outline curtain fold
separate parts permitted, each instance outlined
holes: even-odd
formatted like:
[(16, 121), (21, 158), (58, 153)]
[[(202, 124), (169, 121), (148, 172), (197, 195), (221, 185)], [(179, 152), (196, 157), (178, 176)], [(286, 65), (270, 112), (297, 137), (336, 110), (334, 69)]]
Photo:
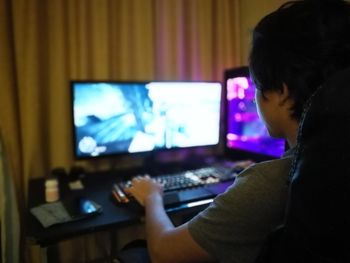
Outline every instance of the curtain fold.
[[(74, 163), (71, 147), (71, 118), (69, 81), (73, 79), (155, 80), (222, 80), (223, 70), (240, 64), (238, 1), (230, 0), (141, 0), (53, 0), (49, 1), (29, 0), (0, 0), (9, 7), (2, 18), (12, 25), (4, 36), (5, 43), (10, 51), (5, 54), (3, 62), (7, 68), (2, 83), (8, 83), (2, 98), (9, 98), (5, 103), (10, 103), (16, 118), (7, 117), (10, 121), (3, 124), (18, 137), (21, 147), (17, 147), (19, 156), (23, 156), (23, 160), (19, 161), (19, 167), (23, 167), (22, 175), (25, 179), (47, 175), (50, 169), (57, 166), (69, 167)], [(13, 36), (11, 40), (6, 34)]]
[[(240, 35), (239, 0), (52, 0), (48, 1), (36, 0), (0, 0), (0, 128), (6, 145), (18, 200), (20, 211), (24, 211), (26, 193), (29, 178), (48, 176), (52, 168), (63, 167), (67, 170), (74, 164), (90, 167), (87, 162), (77, 162), (73, 159), (71, 117), (70, 80), (102, 79), (123, 80), (221, 80), (224, 69), (240, 65)], [(73, 259), (79, 251), (72, 251)], [(93, 164), (93, 169), (100, 164)]]
[(167, 1), (157, 0), (155, 7), (155, 16), (156, 20), (155, 27), (156, 72), (155, 76), (160, 79), (205, 80), (215, 80), (222, 81), (223, 69), (235, 66), (240, 65), (240, 45), (239, 36), (240, 32), (239, 28), (239, 1), (231, 1), (195, 0), (187, 1), (171, 0)]
[(20, 232), (19, 213), (17, 203), (17, 196), (16, 196), (14, 184), (8, 164), (9, 162), (7, 156), (5, 155), (5, 151), (2, 139), (1, 132), (0, 134), (0, 217), (1, 227), (0, 225), (1, 233), (1, 262), (6, 263), (15, 263), (20, 262)]

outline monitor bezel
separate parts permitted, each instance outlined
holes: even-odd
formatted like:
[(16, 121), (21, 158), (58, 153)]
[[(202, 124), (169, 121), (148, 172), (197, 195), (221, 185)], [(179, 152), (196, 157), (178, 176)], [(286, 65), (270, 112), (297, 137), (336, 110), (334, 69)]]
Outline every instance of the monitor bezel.
[[(208, 150), (212, 150), (214, 151), (219, 148), (222, 143), (222, 139), (223, 130), (222, 126), (224, 121), (223, 111), (224, 99), (224, 85), (221, 81), (199, 80), (150, 80), (144, 81), (136, 80), (128, 80), (94, 79), (87, 79), (81, 80), (73, 79), (69, 81), (70, 93), (70, 112), (72, 139), (72, 147), (73, 156), (74, 160), (98, 160), (111, 158), (116, 157), (128, 157), (133, 156), (136, 158), (142, 158), (157, 155), (161, 153), (169, 152), (182, 151), (189, 151), (199, 149)], [(220, 84), (221, 88), (220, 101), (220, 109), (218, 139), (218, 143), (210, 145), (191, 146), (187, 147), (181, 147), (165, 148), (155, 149), (151, 151), (135, 152), (119, 152), (106, 154), (95, 156), (79, 156), (76, 151), (77, 147), (77, 136), (74, 121), (74, 84), (79, 83), (95, 83), (138, 84), (146, 84), (151, 82), (156, 83), (215, 83)]]
[[(231, 159), (237, 160), (241, 160), (250, 159), (257, 162), (281, 158), (276, 156), (255, 152), (237, 148), (235, 149), (228, 147), (227, 137), (228, 129), (228, 122), (227, 124), (228, 116), (228, 110), (229, 102), (227, 99), (227, 80), (232, 78), (239, 77), (245, 77), (250, 78), (250, 73), (248, 65), (239, 67), (228, 69), (224, 71), (223, 90), (225, 95), (224, 102), (224, 112), (223, 117), (225, 120), (223, 124), (224, 136), (223, 135), (224, 148), (225, 156), (227, 156)], [(286, 151), (287, 145), (285, 140), (285, 149)]]

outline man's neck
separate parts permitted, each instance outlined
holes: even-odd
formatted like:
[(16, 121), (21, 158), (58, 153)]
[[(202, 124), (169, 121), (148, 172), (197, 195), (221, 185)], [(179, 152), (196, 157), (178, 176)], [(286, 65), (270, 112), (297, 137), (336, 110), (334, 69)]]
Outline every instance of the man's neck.
[(290, 124), (286, 132), (285, 137), (287, 141), (290, 148), (292, 148), (296, 146), (297, 142), (297, 137), (299, 124), (298, 122), (293, 120)]

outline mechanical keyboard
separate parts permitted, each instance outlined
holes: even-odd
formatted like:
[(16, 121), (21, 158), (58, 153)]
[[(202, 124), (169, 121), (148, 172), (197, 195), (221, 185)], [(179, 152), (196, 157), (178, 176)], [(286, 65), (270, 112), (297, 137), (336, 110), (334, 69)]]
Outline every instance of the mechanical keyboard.
[[(252, 162), (248, 160), (249, 161), (243, 161), (232, 166), (214, 165), (207, 167), (184, 171), (182, 172), (166, 174), (162, 174), (157, 176), (150, 176), (156, 181), (163, 185), (164, 193), (163, 200), (166, 211), (170, 212), (189, 207), (210, 203), (216, 195), (224, 192), (233, 182), (236, 176)], [(113, 200), (115, 200), (119, 203), (128, 203), (132, 197), (127, 194), (124, 189), (126, 187), (131, 186), (131, 179), (114, 184), (112, 192)], [(134, 176), (135, 177), (141, 174)]]
[[(164, 186), (164, 192), (175, 191), (179, 191), (194, 188), (226, 181), (233, 180), (237, 174), (243, 170), (243, 168), (238, 166), (232, 169), (230, 169), (223, 167), (209, 166), (211, 167), (207, 167), (191, 170), (189, 170), (177, 173), (168, 174), (164, 174), (157, 176), (151, 177), (158, 182)], [(119, 185), (122, 189), (131, 185), (131, 180), (119, 183)]]

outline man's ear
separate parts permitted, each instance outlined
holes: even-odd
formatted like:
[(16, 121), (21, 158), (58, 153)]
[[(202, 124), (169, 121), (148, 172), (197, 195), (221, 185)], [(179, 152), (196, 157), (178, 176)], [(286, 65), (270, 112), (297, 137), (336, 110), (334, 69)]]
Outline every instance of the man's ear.
[(284, 105), (284, 104), (289, 102), (290, 96), (289, 90), (287, 85), (284, 82), (283, 85), (282, 89), (279, 94), (279, 104), (280, 106)]

